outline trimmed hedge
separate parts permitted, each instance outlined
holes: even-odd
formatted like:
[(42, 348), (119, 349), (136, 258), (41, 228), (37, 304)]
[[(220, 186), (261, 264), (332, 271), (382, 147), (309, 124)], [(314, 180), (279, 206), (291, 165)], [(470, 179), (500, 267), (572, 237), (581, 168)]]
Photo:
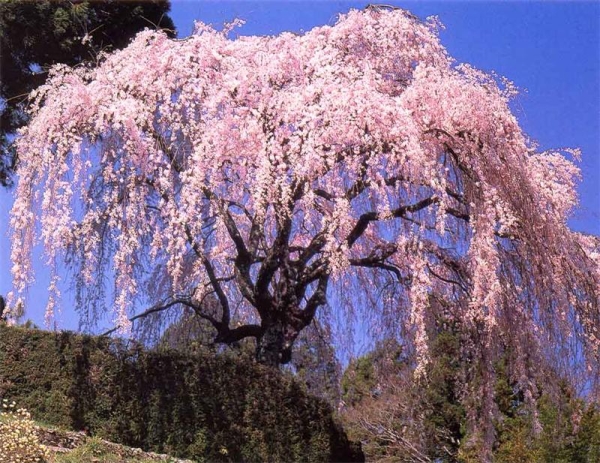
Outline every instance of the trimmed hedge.
[(250, 361), (226, 355), (197, 354), (191, 355), (173, 351), (148, 351), (136, 343), (64, 332), (54, 333), (25, 328), (0, 325), (0, 397), (13, 400), (30, 411), (36, 420), (70, 429), (81, 430), (122, 444), (201, 461), (283, 461), (365, 461), (362, 451), (349, 442), (343, 430), (333, 421), (331, 408), (322, 401), (310, 396), (289, 377)]

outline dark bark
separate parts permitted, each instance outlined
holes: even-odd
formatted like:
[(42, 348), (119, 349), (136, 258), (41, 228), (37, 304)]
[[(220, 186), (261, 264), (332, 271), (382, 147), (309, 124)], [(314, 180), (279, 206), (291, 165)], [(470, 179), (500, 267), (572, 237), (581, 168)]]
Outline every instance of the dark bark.
[[(208, 321), (216, 331), (214, 343), (233, 344), (247, 337), (256, 338), (256, 357), (259, 362), (276, 368), (291, 361), (292, 347), (299, 334), (314, 320), (317, 310), (327, 303), (327, 292), (329, 280), (329, 265), (323, 249), (326, 243), (326, 229), (317, 232), (306, 246), (291, 246), (290, 239), (292, 234), (295, 205), (306, 193), (306, 185), (301, 182), (292, 184), (292, 199), (278, 211), (282, 218), (277, 221), (274, 240), (264, 234), (264, 218), (251, 215), (243, 205), (224, 198), (207, 187), (203, 189), (204, 198), (216, 205), (216, 214), (220, 217), (235, 248), (233, 255), (233, 269), (229, 274), (221, 275), (192, 232), (190, 227), (186, 227), (187, 241), (206, 271), (211, 291), (207, 294), (219, 305), (219, 310), (206, 310), (204, 298), (198, 302), (190, 296), (172, 297), (132, 319), (167, 309), (177, 304), (192, 308), (198, 317)], [(371, 268), (391, 272), (401, 284), (406, 284), (409, 278), (389, 260), (398, 250), (394, 243), (383, 243), (372, 248), (367, 255), (350, 258), (350, 266)], [(226, 289), (227, 284), (235, 284), (248, 304), (256, 309), (261, 324), (238, 325), (232, 329), (232, 313)], [(345, 239), (346, 244), (351, 250), (372, 224), (385, 218), (377, 211), (366, 211), (359, 216)], [(390, 211), (393, 218), (410, 220), (411, 215), (439, 203), (439, 198), (433, 195), (412, 203), (402, 205)], [(361, 195), (368, 187), (367, 167), (365, 163), (358, 178), (341, 196), (351, 201)], [(161, 134), (151, 133), (170, 160), (176, 173), (181, 174), (183, 168)], [(248, 235), (241, 232), (235, 215), (230, 212), (231, 207), (242, 210), (251, 225)], [(147, 180), (165, 202), (174, 201), (173, 197), (151, 181)], [(326, 201), (333, 201), (339, 196), (322, 189), (316, 189), (315, 194)], [(468, 216), (462, 211), (446, 207), (446, 211), (457, 218), (468, 221)], [(398, 176), (385, 179), (385, 184), (394, 187), (405, 178)], [(345, 151), (338, 154), (337, 162), (342, 162), (353, 154)], [(462, 196), (449, 189), (448, 194), (462, 204)], [(442, 276), (443, 281), (460, 284), (459, 272), (455, 272), (459, 277), (454, 281)], [(436, 255), (444, 264), (452, 256)]]
[(293, 326), (294, 324), (292, 320), (278, 319), (276, 320), (263, 320), (260, 335), (256, 337), (256, 358), (258, 362), (271, 367), (277, 368), (290, 362), (292, 358), (292, 351), (294, 343), (299, 334), (306, 326), (303, 322), (301, 326)]
[(256, 357), (258, 362), (276, 368), (288, 362), (291, 358), (291, 345), (286, 350), (285, 333), (285, 328), (283, 322), (277, 321), (263, 327), (261, 335), (257, 338)]

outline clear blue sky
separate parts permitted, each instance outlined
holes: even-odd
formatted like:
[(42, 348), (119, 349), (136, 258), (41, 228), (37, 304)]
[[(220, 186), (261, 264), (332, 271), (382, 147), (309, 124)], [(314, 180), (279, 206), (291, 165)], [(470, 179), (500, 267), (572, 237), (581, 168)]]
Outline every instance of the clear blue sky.
[[(437, 14), (447, 28), (440, 34), (442, 42), (457, 61), (466, 62), (486, 71), (494, 71), (514, 81), (523, 91), (513, 105), (523, 129), (545, 149), (561, 147), (580, 147), (583, 153), (582, 168), (583, 180), (579, 188), (582, 203), (569, 223), (573, 229), (600, 235), (600, 2), (433, 2), (399, 2), (384, 0), (380, 2), (399, 6), (423, 18)], [(180, 36), (190, 35), (194, 19), (218, 26), (235, 18), (246, 19), (246, 25), (236, 31), (242, 35), (266, 35), (288, 30), (299, 32), (321, 25), (335, 23), (337, 15), (353, 8), (363, 8), (370, 2), (321, 1), (317, 2), (289, 1), (190, 1), (172, 0), (172, 16)], [(10, 290), (9, 242), (6, 237), (8, 214), (12, 200), (10, 194), (2, 190), (0, 196), (0, 295)], [(46, 302), (45, 285), (41, 284), (31, 290), (26, 317), (41, 325)], [(66, 309), (59, 319), (62, 327), (76, 328), (75, 315)], [(69, 306), (68, 295), (63, 302), (65, 307)]]

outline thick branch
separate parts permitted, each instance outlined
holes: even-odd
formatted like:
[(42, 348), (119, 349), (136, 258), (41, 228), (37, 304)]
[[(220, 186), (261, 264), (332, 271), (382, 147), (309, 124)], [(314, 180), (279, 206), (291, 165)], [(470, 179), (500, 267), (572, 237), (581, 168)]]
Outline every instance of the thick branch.
[(250, 265), (251, 261), (251, 256), (247, 249), (242, 236), (241, 235), (234, 220), (231, 215), (224, 201), (219, 198), (207, 188), (203, 188), (203, 192), (208, 199), (216, 201), (218, 206), (219, 211), (229, 235), (235, 245), (238, 256), (239, 261), (245, 265)]
[(297, 261), (296, 260), (297, 264), (303, 267), (309, 262), (311, 258), (315, 256), (322, 249), (326, 242), (326, 231), (321, 231), (314, 236), (310, 243), (303, 251), (300, 255)]
[(229, 326), (230, 320), (230, 310), (228, 298), (224, 292), (219, 280), (209, 259), (203, 255), (200, 257), (204, 267), (207, 273), (210, 282), (216, 294), (220, 304), (222, 308), (221, 324), (226, 327)]
[(350, 259), (350, 265), (358, 267), (379, 268), (390, 272), (394, 274), (399, 282), (406, 282), (407, 278), (403, 277), (401, 271), (395, 265), (388, 263), (382, 261), (378, 259), (368, 258), (364, 258), (362, 259)]
[(300, 318), (304, 324), (303, 328), (309, 324), (314, 318), (317, 308), (326, 303), (327, 302), (326, 295), (329, 278), (329, 274), (323, 272), (318, 281), (317, 287), (312, 295), (307, 302), (305, 307), (300, 314)]
[(270, 251), (262, 263), (258, 274), (254, 291), (256, 299), (262, 299), (269, 302), (271, 298), (268, 294), (268, 287), (276, 271), (280, 266), (285, 253), (292, 227), (292, 219), (289, 217), (282, 220), (282, 223), (277, 225), (277, 235), (272, 246)]
[(209, 278), (210, 283), (213, 288), (222, 307), (222, 323), (228, 326), (230, 321), (230, 313), (229, 302), (225, 293), (224, 292), (220, 282), (221, 280), (217, 277), (213, 267), (210, 261), (200, 249), (198, 244), (194, 239), (191, 233), (190, 227), (186, 225), (185, 229), (187, 238), (194, 252), (197, 256), (201, 260)]
[[(170, 308), (177, 304), (181, 304), (191, 308), (198, 314), (199, 307), (195, 304), (193, 302), (190, 296), (181, 295), (177, 295), (168, 298), (154, 305), (143, 312), (134, 316), (129, 319), (130, 322), (140, 319), (155, 313), (161, 312)], [(206, 314), (202, 314), (201, 317), (207, 320), (218, 329), (219, 323), (216, 319)], [(107, 336), (115, 332), (122, 327), (119, 325), (103, 333), (99, 336)]]
[(215, 339), (215, 342), (218, 343), (230, 344), (241, 340), (247, 337), (253, 337), (258, 338), (261, 334), (261, 328), (259, 325), (252, 324), (248, 325), (243, 325), (236, 328), (232, 330), (228, 328), (220, 331), (219, 332)]
[[(371, 222), (381, 220), (385, 218), (382, 213), (373, 211), (361, 214), (353, 229), (348, 236), (347, 241), (349, 247), (352, 247), (355, 242), (360, 238)], [(413, 213), (421, 210), (435, 203), (439, 202), (439, 198), (432, 196), (410, 205), (402, 206), (391, 211), (391, 216), (395, 218), (403, 217), (407, 213)]]

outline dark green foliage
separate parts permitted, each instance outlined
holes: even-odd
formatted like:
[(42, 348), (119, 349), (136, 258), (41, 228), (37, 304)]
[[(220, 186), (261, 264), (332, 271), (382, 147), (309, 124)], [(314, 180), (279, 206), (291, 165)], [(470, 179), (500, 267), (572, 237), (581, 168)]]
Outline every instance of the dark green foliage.
[(572, 463), (587, 463), (600, 461), (600, 407), (597, 403), (587, 406), (582, 416), (578, 430), (571, 444), (573, 451)]
[[(461, 396), (461, 378), (468, 363), (461, 349), (460, 329), (440, 319), (430, 333), (430, 362), (427, 367), (427, 380), (413, 379), (413, 366), (384, 344), (378, 345), (374, 351), (352, 362), (344, 373), (342, 380), (343, 399), (347, 406), (342, 416), (350, 437), (362, 440), (366, 454), (370, 461), (429, 461), (453, 463), (478, 463), (482, 461), (480, 448), (469, 444), (473, 435), (464, 404), (474, 398)], [(508, 372), (505, 361), (495, 365), (496, 378), (495, 401), (497, 408), (495, 416), (495, 444), (492, 450), (492, 462), (497, 463), (600, 463), (600, 410), (597, 403), (586, 403), (576, 395), (573, 387), (558, 374), (547, 368), (546, 381), (538, 383), (537, 412), (526, 402), (524, 393)], [(390, 358), (400, 359), (390, 362)]]
[(437, 325), (437, 332), (434, 337), (430, 349), (431, 356), (433, 360), (427, 369), (427, 384), (423, 388), (423, 403), (427, 445), (430, 450), (429, 457), (443, 461), (451, 462), (456, 461), (460, 442), (465, 438), (465, 431), (466, 413), (459, 395), (459, 388), (461, 365), (460, 338), (454, 328), (446, 325), (440, 326), (445, 323), (441, 320)]
[(375, 368), (373, 364), (373, 360), (371, 355), (367, 355), (353, 360), (343, 375), (341, 384), (342, 392), (342, 398), (347, 405), (354, 405), (360, 402), (365, 398), (371, 396), (374, 392), (377, 383), (377, 379), (375, 375)]
[(99, 51), (111, 51), (125, 47), (136, 33), (146, 28), (161, 27), (174, 37), (174, 26), (172, 20), (166, 15), (170, 9), (170, 2), (166, 0), (149, 0), (127, 1), (108, 0), (82, 1), (56, 0), (48, 1), (0, 0), (0, 183), (8, 183), (8, 175), (14, 166), (14, 155), (9, 136), (26, 123), (27, 117), (23, 110), (27, 94), (45, 81), (48, 68), (54, 64), (61, 63), (75, 65), (85, 62), (95, 64)]
[(73, 429), (86, 429), (89, 433), (128, 445), (203, 461), (362, 461), (362, 453), (351, 446), (341, 428), (333, 421), (330, 407), (322, 401), (307, 395), (299, 385), (279, 372), (229, 355), (215, 355), (208, 353), (186, 354), (174, 351), (146, 351), (137, 344), (128, 344), (112, 339), (0, 326), (0, 396), (7, 398), (30, 410), (37, 420)]
[(331, 337), (326, 328), (315, 319), (312, 323), (303, 330), (295, 341), (290, 365), (294, 373), (294, 379), (304, 385), (309, 393), (326, 401), (334, 408), (339, 405), (340, 395), (341, 366), (337, 358)]
[(496, 427), (498, 437), (495, 452), (495, 462), (500, 463), (529, 462), (542, 463), (546, 462), (561, 463), (588, 463), (600, 461), (600, 411), (596, 404), (587, 404), (575, 397), (573, 390), (565, 380), (553, 379), (559, 383), (559, 395), (555, 397), (544, 392), (538, 399), (538, 419), (541, 427), (537, 433), (532, 412), (524, 403), (522, 395), (515, 386), (510, 384), (501, 365), (496, 391), (500, 414)]
[[(184, 310), (181, 316), (175, 321), (168, 325), (156, 343), (157, 347), (162, 350), (176, 350), (185, 353), (222, 353), (226, 352), (233, 355), (239, 355), (250, 358), (255, 355), (256, 347), (252, 338), (248, 338), (229, 344), (219, 344), (214, 342), (218, 332), (208, 321), (199, 317), (191, 310)], [(204, 309), (213, 316), (220, 309), (216, 300), (209, 299), (204, 305)], [(152, 342), (153, 327), (151, 325), (148, 330), (149, 335), (142, 339)], [(220, 313), (216, 317), (221, 317)]]
[[(332, 407), (336, 407), (340, 401), (339, 385), (341, 373), (341, 367), (336, 357), (334, 348), (331, 342), (329, 332), (315, 320), (299, 334), (294, 344), (291, 362), (286, 366), (288, 370), (293, 372), (295, 380), (304, 385), (309, 393), (327, 401)], [(250, 337), (228, 345), (214, 343), (217, 332), (209, 322), (195, 315), (193, 311), (186, 311), (180, 318), (166, 329), (157, 344), (160, 349), (172, 349), (188, 353), (203, 352), (223, 352), (245, 358), (247, 361), (256, 356), (256, 343)], [(209, 300), (209, 304), (215, 304), (214, 311), (219, 310), (217, 301)]]
[(403, 352), (402, 346), (395, 340), (390, 339), (377, 344), (374, 350), (365, 355), (350, 362), (341, 379), (341, 389), (342, 399), (346, 405), (351, 406), (356, 404), (369, 397), (376, 397), (382, 392), (381, 388), (389, 377), (396, 377), (408, 368), (407, 359)]

